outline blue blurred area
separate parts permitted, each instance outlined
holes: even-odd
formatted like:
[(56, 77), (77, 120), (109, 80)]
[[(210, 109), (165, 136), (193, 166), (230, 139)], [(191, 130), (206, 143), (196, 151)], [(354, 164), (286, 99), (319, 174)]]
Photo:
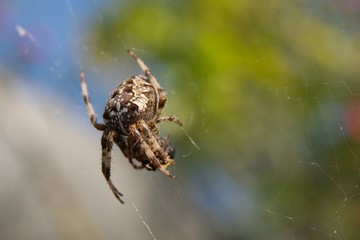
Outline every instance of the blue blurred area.
[(251, 215), (254, 210), (254, 207), (257, 203), (255, 197), (251, 195), (253, 192), (248, 189), (236, 179), (232, 178), (229, 174), (219, 167), (218, 169), (213, 166), (204, 166), (200, 169), (196, 169), (195, 173), (192, 177), (192, 183), (190, 187), (190, 196), (197, 206), (211, 216), (215, 221), (220, 221), (230, 227), (236, 228), (239, 224), (239, 221), (245, 222), (251, 218)]
[(29, 81), (23, 83), (29, 88), (35, 89), (46, 92), (48, 96), (60, 97), (67, 101), (79, 103), (79, 87), (77, 83), (79, 72), (82, 67), (82, 50), (84, 33), (90, 25), (95, 16), (98, 16), (101, 7), (113, 1), (92, 1), (80, 0), (50, 1), (42, 0), (34, 2), (30, 1), (1, 1), (0, 6), (0, 70), (14, 73)]

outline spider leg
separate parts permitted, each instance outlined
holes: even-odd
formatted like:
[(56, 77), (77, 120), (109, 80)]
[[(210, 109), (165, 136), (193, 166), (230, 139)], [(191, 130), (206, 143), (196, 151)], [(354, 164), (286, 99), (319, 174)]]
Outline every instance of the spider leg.
[(104, 124), (97, 123), (96, 116), (94, 110), (90, 101), (90, 99), (89, 95), (85, 81), (85, 75), (83, 71), (81, 71), (80, 76), (81, 84), (81, 88), (84, 101), (86, 105), (90, 120), (94, 127), (98, 130), (104, 131), (106, 127)]
[(134, 154), (133, 156), (134, 151), (133, 150), (136, 145), (134, 142), (133, 136), (129, 135), (131, 136), (128, 136), (127, 142), (128, 142), (127, 146), (128, 156), (127, 155), (130, 164), (132, 165), (134, 169), (141, 169), (145, 168), (145, 165), (142, 164), (141, 166), (136, 165), (133, 161)]
[(116, 135), (116, 131), (108, 130), (103, 133), (101, 141), (102, 149), (102, 170), (103, 174), (116, 198), (122, 203), (124, 203), (124, 201), (120, 198), (123, 196), (117, 189), (113, 184), (110, 178), (111, 172), (110, 173), (111, 167), (111, 154), (113, 142)]
[[(175, 176), (171, 174), (168, 170), (166, 170), (155, 155), (153, 151), (150, 149), (152, 149), (149, 145), (144, 139), (140, 132), (136, 129), (136, 125), (134, 124), (132, 125), (130, 125), (129, 129), (132, 134), (138, 139), (140, 146), (151, 163), (153, 163), (156, 167), (158, 169), (163, 173), (168, 176), (174, 179), (176, 178)], [(168, 157), (165, 152), (164, 153), (160, 146), (156, 141), (153, 141), (157, 143), (154, 145), (153, 146), (165, 155), (165, 157), (169, 159), (170, 163), (172, 161), (174, 160), (170, 159)], [(151, 144), (153, 143), (152, 141)]]
[(135, 152), (137, 152), (141, 151), (140, 143), (139, 145), (138, 142), (134, 142), (133, 136), (131, 134), (128, 138), (128, 148), (130, 153), (131, 153), (128, 158), (129, 158), (129, 161), (135, 169), (143, 169), (145, 168), (150, 171), (156, 171), (156, 168), (153, 166), (149, 165), (149, 159), (148, 161), (145, 155), (145, 157), (141, 154), (136, 154), (138, 155), (134, 157), (137, 161), (141, 163), (141, 165), (139, 166), (135, 164), (132, 160), (132, 157), (134, 152), (134, 148), (136, 149)]
[(136, 169), (140, 169), (142, 168), (138, 166), (133, 163), (132, 158), (132, 150), (129, 149), (126, 142), (121, 135), (117, 134), (115, 138), (114, 137), (114, 141), (116, 144), (120, 149), (123, 153), (125, 157), (129, 159), (129, 161), (134, 168)]
[[(182, 127), (183, 127), (183, 125), (182, 123), (177, 117), (173, 116), (169, 116), (167, 117), (158, 117), (155, 121), (155, 123), (169, 122), (173, 122), (178, 125)], [(192, 143), (197, 149), (200, 149), (198, 145), (195, 142), (190, 136), (184, 128), (182, 128), (184, 132), (189, 139)]]
[(160, 118), (156, 119), (156, 123), (170, 122), (174, 122), (176, 124), (180, 126), (183, 126), (182, 122), (177, 117), (173, 116), (166, 116), (164, 117), (158, 117)]
[(150, 81), (150, 82), (154, 87), (156, 90), (161, 88), (156, 79), (151, 73), (149, 69), (142, 60), (135, 55), (131, 50), (128, 50), (128, 53), (133, 57), (140, 67), (144, 72), (147, 78), (148, 77)]
[[(126, 143), (126, 140), (119, 134), (117, 134), (114, 139), (114, 141), (121, 150), (126, 158), (128, 159), (130, 164), (132, 165), (134, 169), (143, 169), (147, 167), (145, 162), (140, 160), (142, 159), (135, 159), (142, 163), (141, 164), (140, 166), (136, 165), (133, 161), (133, 148), (137, 146), (136, 145), (132, 139), (131, 140), (132, 136), (128, 136), (128, 143)], [(146, 168), (150, 171), (151, 170), (153, 171), (157, 169), (150, 169)]]
[(156, 113), (156, 116), (160, 116), (161, 111), (164, 107), (167, 100), (165, 92), (163, 90), (159, 84), (156, 79), (151, 73), (149, 69), (142, 60), (135, 55), (131, 50), (128, 50), (128, 53), (133, 57), (140, 67), (144, 72), (147, 78), (149, 79), (150, 83), (154, 88), (158, 98), (158, 104), (157, 102), (158, 108), (158, 109)]
[[(162, 142), (161, 141), (163, 140), (155, 138), (152, 130), (150, 130), (147, 124), (142, 120), (141, 120), (139, 124), (140, 128), (141, 128), (142, 132), (146, 133), (145, 139), (147, 139), (150, 143), (151, 146), (154, 146), (155, 150), (157, 150), (163, 159), (165, 159), (165, 162), (168, 163), (172, 163), (173, 161), (165, 152), (163, 146), (160, 145), (158, 141)], [(167, 144), (166, 139), (165, 142), (163, 142), (163, 144)], [(157, 135), (158, 131), (157, 129), (155, 131)], [(168, 165), (167, 163), (166, 165)]]

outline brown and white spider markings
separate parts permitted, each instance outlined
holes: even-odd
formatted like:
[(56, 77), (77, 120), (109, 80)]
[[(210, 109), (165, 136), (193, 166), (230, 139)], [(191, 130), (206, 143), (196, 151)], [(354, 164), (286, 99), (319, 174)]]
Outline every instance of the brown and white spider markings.
[[(128, 52), (136, 61), (145, 74), (133, 76), (121, 83), (112, 93), (107, 103), (103, 114), (104, 124), (98, 123), (89, 96), (86, 85), (84, 71), (80, 76), (82, 93), (91, 122), (97, 130), (104, 131), (101, 139), (102, 153), (102, 171), (112, 191), (117, 199), (122, 203), (124, 203), (121, 198), (123, 195), (119, 192), (110, 179), (111, 157), (113, 142), (120, 148), (124, 155), (135, 169), (141, 169), (145, 168), (150, 171), (154, 171), (158, 169), (166, 175), (174, 179), (175, 177), (165, 168), (174, 163), (174, 155), (175, 151), (170, 145), (168, 137), (159, 138), (159, 130), (156, 124), (163, 122), (173, 122), (181, 126), (183, 126), (179, 119), (174, 116), (162, 117), (160, 116), (167, 99), (164, 91), (143, 61), (136, 56), (132, 51), (128, 50)], [(134, 164), (133, 159), (137, 160), (141, 165)]]

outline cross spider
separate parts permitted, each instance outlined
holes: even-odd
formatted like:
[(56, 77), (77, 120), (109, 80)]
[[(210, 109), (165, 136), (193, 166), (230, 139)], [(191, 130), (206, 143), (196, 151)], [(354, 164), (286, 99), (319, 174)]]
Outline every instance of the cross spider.
[[(139, 75), (133, 76), (121, 83), (113, 92), (105, 107), (103, 115), (104, 124), (98, 123), (90, 100), (85, 81), (85, 73), (82, 71), (80, 76), (82, 93), (92, 125), (98, 130), (104, 131), (101, 139), (102, 153), (102, 172), (116, 198), (123, 204), (122, 195), (110, 180), (111, 154), (113, 142), (119, 147), (132, 166), (136, 169), (141, 169), (145, 168), (150, 171), (154, 171), (158, 169), (166, 175), (174, 179), (175, 177), (165, 168), (174, 163), (174, 156), (175, 150), (170, 146), (168, 137), (159, 138), (159, 130), (156, 124), (163, 122), (173, 122), (181, 126), (183, 126), (179, 119), (174, 116), (164, 117), (160, 116), (167, 99), (164, 91), (143, 61), (136, 56), (132, 51), (128, 50), (128, 52), (135, 60), (143, 71), (145, 75)], [(134, 164), (133, 159), (137, 160), (141, 165)]]

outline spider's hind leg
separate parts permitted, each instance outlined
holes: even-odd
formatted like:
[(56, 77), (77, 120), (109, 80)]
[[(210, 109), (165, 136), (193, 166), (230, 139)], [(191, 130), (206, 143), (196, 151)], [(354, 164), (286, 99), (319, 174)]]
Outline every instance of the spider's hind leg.
[(114, 137), (116, 136), (116, 132), (111, 130), (107, 130), (109, 131), (104, 131), (101, 141), (102, 149), (102, 170), (103, 174), (116, 198), (122, 203), (124, 203), (124, 202), (121, 198), (123, 195), (117, 189), (112, 182), (110, 178), (111, 172), (111, 154)]

